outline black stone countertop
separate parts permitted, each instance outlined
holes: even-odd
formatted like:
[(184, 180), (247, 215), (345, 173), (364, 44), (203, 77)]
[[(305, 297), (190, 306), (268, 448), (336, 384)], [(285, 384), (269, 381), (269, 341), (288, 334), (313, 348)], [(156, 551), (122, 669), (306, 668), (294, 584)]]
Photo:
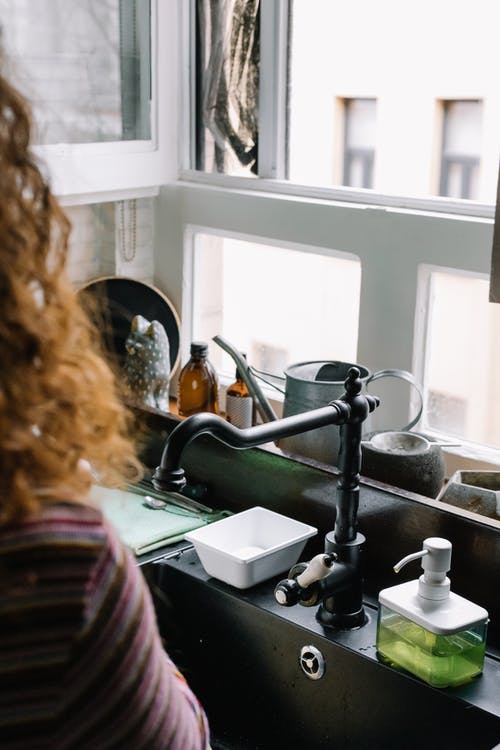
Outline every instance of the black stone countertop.
[[(156, 587), (161, 594), (161, 604), (169, 603), (164, 619), (168, 650), (173, 653), (206, 709), (209, 717), (214, 748), (237, 750), (265, 750), (280, 747), (325, 750), (335, 747), (344, 750), (418, 750), (424, 746), (433, 750), (490, 750), (500, 738), (500, 660), (486, 656), (483, 674), (467, 684), (456, 688), (436, 689), (403, 671), (380, 663), (376, 651), (376, 603), (365, 600), (367, 623), (361, 628), (347, 631), (326, 628), (316, 620), (315, 609), (298, 606), (283, 609), (276, 602), (272, 593), (279, 576), (245, 590), (239, 590), (208, 575), (201, 566), (195, 551), (191, 549), (174, 555), (154, 566)], [(326, 669), (316, 682), (308, 679), (301, 670), (299, 656), (304, 643), (319, 650)]]

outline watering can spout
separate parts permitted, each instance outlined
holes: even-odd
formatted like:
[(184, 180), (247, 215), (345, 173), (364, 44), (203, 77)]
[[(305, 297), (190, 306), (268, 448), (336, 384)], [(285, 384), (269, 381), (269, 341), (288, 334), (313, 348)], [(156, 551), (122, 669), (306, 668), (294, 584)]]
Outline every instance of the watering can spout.
[(272, 407), (250, 369), (245, 359), (239, 351), (223, 337), (216, 335), (212, 340), (216, 343), (231, 356), (240, 372), (241, 376), (254, 400), (256, 410), (264, 423), (277, 420), (278, 418)]

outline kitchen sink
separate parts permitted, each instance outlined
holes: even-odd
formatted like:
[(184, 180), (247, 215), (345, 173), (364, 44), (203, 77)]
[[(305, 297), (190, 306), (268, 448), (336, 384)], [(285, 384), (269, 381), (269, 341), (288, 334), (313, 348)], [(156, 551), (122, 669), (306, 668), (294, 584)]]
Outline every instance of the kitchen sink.
[(500, 739), (500, 661), (497, 654), (487, 654), (483, 675), (459, 688), (439, 690), (378, 660), (375, 645), (377, 608), (375, 600), (364, 602), (369, 622), (355, 630), (343, 631), (324, 627), (315, 618), (316, 608), (278, 606), (272, 593), (279, 577), (242, 591), (206, 575), (194, 549), (188, 547), (153, 564), (152, 583), (166, 647), (181, 668), (206, 709), (211, 726), (213, 750), (262, 750), (282, 748), (354, 750), (410, 750), (425, 747), (431, 750), (491, 750)]
[[(500, 741), (500, 601), (495, 583), (500, 563), (500, 520), (483, 517), (448, 504), (362, 477), (358, 512), (359, 532), (365, 536), (364, 559), (363, 605), (368, 616), (366, 624), (357, 629), (339, 630), (316, 620), (317, 607), (281, 607), (274, 598), (274, 587), (283, 575), (241, 590), (208, 575), (190, 544), (160, 550), (140, 561), (155, 597), (159, 621), (166, 648), (187, 677), (205, 707), (211, 727), (213, 750), (295, 750), (423, 750), (492, 750)], [(434, 536), (449, 539), (453, 545), (452, 590), (489, 611), (487, 653), (483, 674), (462, 687), (437, 689), (378, 660), (376, 646), (377, 592), (395, 584), (394, 562), (421, 548), (423, 539)], [(318, 528), (318, 535), (309, 540), (300, 558), (304, 561), (325, 550), (325, 542), (336, 521), (337, 468), (298, 457), (280, 455), (271, 447), (237, 451), (206, 435), (201, 435), (184, 450), (181, 458), (189, 484), (206, 488), (205, 503), (236, 513), (257, 505)], [(175, 425), (156, 415), (147, 421), (152, 436), (144, 456), (146, 466), (154, 468), (161, 459), (166, 436)], [(401, 571), (397, 583), (415, 577), (415, 571)]]

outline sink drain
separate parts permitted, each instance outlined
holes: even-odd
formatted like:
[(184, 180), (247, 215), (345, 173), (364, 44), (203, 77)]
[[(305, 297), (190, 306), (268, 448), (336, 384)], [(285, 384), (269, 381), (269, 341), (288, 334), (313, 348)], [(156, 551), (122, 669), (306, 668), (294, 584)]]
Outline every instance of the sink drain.
[(301, 648), (299, 661), (302, 669), (305, 674), (309, 679), (316, 680), (320, 679), (323, 675), (325, 671), (325, 660), (321, 652), (314, 646), (307, 645)]

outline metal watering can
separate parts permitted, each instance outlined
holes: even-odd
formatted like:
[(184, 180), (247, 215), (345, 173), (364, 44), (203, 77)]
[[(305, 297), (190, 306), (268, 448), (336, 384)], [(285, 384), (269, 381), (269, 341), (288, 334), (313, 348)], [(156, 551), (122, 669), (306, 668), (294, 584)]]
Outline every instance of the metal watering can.
[[(393, 377), (401, 379), (413, 385), (417, 391), (420, 401), (416, 416), (400, 431), (408, 431), (417, 424), (422, 414), (423, 402), (421, 390), (413, 375), (408, 371), (397, 369), (385, 369), (372, 373), (363, 365), (338, 361), (311, 361), (292, 364), (285, 370), (284, 377), (272, 375), (273, 378), (284, 382), (284, 389), (272, 383), (268, 383), (284, 394), (283, 416), (286, 417), (325, 406), (331, 401), (340, 398), (344, 391), (344, 382), (350, 367), (357, 367), (365, 390), (369, 383), (384, 377)], [(279, 447), (287, 451), (311, 458), (329, 464), (336, 465), (340, 446), (340, 436), (338, 427), (331, 425), (283, 439), (279, 443)], [(213, 340), (229, 353), (239, 368), (243, 379), (255, 401), (256, 408), (264, 423), (278, 418), (259, 385), (258, 378), (268, 382), (257, 370), (251, 368), (238, 351), (222, 337), (216, 336)]]
[[(285, 373), (285, 395), (283, 417), (324, 406), (333, 400), (340, 398), (344, 391), (344, 382), (350, 368), (355, 367), (360, 371), (360, 375), (365, 391), (369, 383), (384, 377), (395, 377), (406, 381), (416, 387), (420, 395), (420, 407), (416, 416), (409, 424), (401, 428), (401, 431), (409, 431), (417, 423), (421, 416), (423, 404), (420, 391), (412, 374), (406, 371), (397, 369), (385, 369), (372, 373), (363, 365), (338, 361), (313, 361), (297, 363), (289, 366)], [(312, 458), (330, 464), (336, 464), (340, 447), (340, 434), (338, 428), (332, 425), (281, 440), (279, 447), (285, 450)], [(365, 427), (369, 432), (369, 423)]]

